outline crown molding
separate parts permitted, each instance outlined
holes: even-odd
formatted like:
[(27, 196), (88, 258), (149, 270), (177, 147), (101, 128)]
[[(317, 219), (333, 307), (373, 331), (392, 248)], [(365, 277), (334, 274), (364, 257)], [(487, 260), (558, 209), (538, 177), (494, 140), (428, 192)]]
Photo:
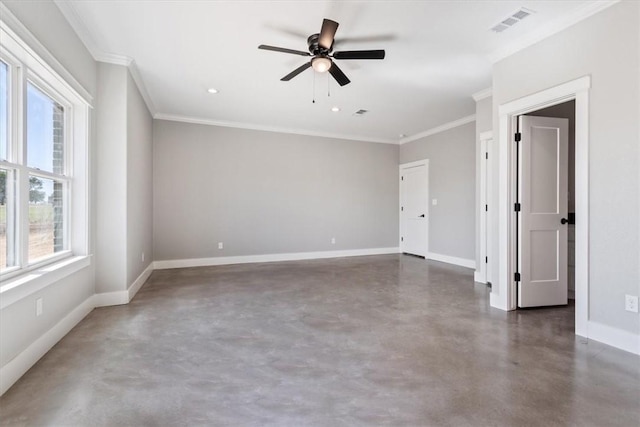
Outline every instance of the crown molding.
[(485, 99), (492, 96), (492, 87), (490, 87), (475, 93), (473, 95), (472, 93), (472, 98), (477, 102), (483, 99)]
[(473, 114), (454, 121), (449, 122), (439, 126), (411, 136), (406, 137), (400, 140), (399, 144), (402, 145), (429, 136), (467, 124), (475, 121), (477, 115)]
[(224, 121), (195, 117), (177, 115), (171, 114), (158, 113), (152, 116), (154, 119), (196, 124), (224, 127), (251, 130), (289, 134), (328, 138), (366, 142), (387, 144), (398, 145), (398, 141), (395, 140), (356, 135), (328, 133), (299, 129), (271, 126), (260, 125), (249, 123), (240, 122)]
[(84, 23), (73, 6), (73, 2), (66, 0), (53, 0), (65, 18), (67, 20), (82, 42), (96, 61), (106, 63), (127, 67), (142, 96), (147, 108), (153, 117), (156, 113), (155, 105), (148, 91), (137, 66), (133, 58), (122, 55), (104, 52), (98, 47), (93, 34)]
[(547, 24), (542, 26), (502, 48), (498, 49), (489, 55), (489, 59), (491, 63), (495, 63), (526, 48), (543, 40), (604, 10), (615, 4), (620, 2), (620, 0), (600, 0), (587, 2), (570, 14), (560, 19), (557, 19)]
[(76, 33), (82, 42), (96, 60), (97, 56), (103, 52), (98, 48), (93, 36), (80, 17), (73, 6), (71, 1), (63, 0), (52, 0)]

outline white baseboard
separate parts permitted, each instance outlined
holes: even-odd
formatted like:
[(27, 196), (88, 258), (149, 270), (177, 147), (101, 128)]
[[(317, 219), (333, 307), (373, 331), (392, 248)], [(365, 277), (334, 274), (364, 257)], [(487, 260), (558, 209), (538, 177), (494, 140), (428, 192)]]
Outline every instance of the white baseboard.
[(634, 334), (630, 332), (615, 328), (599, 323), (600, 322), (589, 321), (587, 326), (588, 334), (588, 339), (597, 341), (640, 356), (640, 335)]
[(429, 252), (426, 259), (452, 264), (469, 268), (474, 269), (476, 265), (475, 260), (461, 258)]
[(479, 271), (475, 271), (474, 274), (474, 281), (480, 283), (486, 284), (487, 282), (485, 278), (483, 273)]
[(290, 253), (240, 256), (220, 257), (189, 259), (167, 260), (154, 261), (154, 269), (165, 269), (208, 266), (228, 265), (233, 264), (258, 263), (320, 259), (344, 257), (390, 254), (400, 253), (398, 247), (390, 248), (378, 248), (332, 251)]
[(128, 304), (129, 300), (128, 295), (128, 291), (113, 291), (115, 292), (99, 293), (94, 295), (94, 299), (95, 307), (102, 307), (118, 305)]
[(45, 333), (0, 369), (0, 395), (2, 395), (43, 356), (86, 316), (94, 309), (95, 305), (94, 300), (95, 296), (91, 296), (84, 301)]
[(128, 290), (128, 302), (130, 302), (134, 297), (153, 272), (154, 268), (154, 262), (151, 262), (147, 267), (138, 277), (131, 285)]
[(151, 262), (147, 267), (129, 287), (127, 291), (118, 291), (103, 293), (94, 294), (95, 307), (102, 307), (120, 305), (128, 304), (146, 281), (154, 270), (154, 262)]

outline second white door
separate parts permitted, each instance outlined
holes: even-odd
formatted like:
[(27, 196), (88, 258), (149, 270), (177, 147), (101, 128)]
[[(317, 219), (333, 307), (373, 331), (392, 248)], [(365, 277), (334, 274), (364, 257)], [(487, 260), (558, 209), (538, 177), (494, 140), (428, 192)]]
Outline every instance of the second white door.
[(421, 256), (426, 258), (428, 253), (428, 161), (423, 161), (406, 164), (400, 166), (400, 212), (401, 252)]

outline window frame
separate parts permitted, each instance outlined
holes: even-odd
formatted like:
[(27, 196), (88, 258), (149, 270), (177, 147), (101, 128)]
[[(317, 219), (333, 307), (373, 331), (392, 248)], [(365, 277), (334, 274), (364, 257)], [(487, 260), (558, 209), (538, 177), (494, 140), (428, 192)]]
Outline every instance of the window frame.
[[(62, 269), (69, 274), (88, 265), (89, 245), (89, 172), (90, 96), (80, 87), (82, 95), (75, 89), (79, 86), (75, 80), (68, 81), (69, 75), (29, 33), (21, 34), (31, 41), (62, 73), (56, 71), (2, 20), (0, 20), (0, 36), (4, 42), (0, 46), (0, 58), (8, 67), (8, 81), (7, 160), (0, 159), (0, 168), (5, 169), (13, 176), (13, 183), (7, 178), (7, 204), (14, 203), (12, 209), (7, 206), (7, 241), (12, 240), (14, 265), (3, 270), (0, 274), (0, 305), (5, 306), (7, 298), (6, 292), (24, 284), (35, 282), (40, 289), (58, 278)], [(63, 107), (63, 136), (64, 140), (63, 167), (61, 174), (41, 170), (27, 165), (27, 87), (29, 83)], [(63, 183), (63, 250), (30, 261), (28, 256), (29, 248), (29, 176), (37, 176)], [(14, 225), (12, 230), (14, 237), (10, 236), (9, 228), (10, 214)], [(10, 186), (16, 197), (10, 198)], [(11, 255), (7, 247), (7, 259)], [(67, 76), (66, 80), (60, 74)]]

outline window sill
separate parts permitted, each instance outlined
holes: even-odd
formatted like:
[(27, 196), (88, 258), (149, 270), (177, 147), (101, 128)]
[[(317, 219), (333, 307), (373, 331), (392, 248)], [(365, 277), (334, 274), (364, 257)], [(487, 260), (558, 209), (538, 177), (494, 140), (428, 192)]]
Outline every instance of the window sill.
[(0, 309), (3, 309), (16, 302), (86, 267), (90, 266), (90, 256), (73, 256), (27, 272), (21, 275), (12, 278), (6, 282), (0, 283)]

